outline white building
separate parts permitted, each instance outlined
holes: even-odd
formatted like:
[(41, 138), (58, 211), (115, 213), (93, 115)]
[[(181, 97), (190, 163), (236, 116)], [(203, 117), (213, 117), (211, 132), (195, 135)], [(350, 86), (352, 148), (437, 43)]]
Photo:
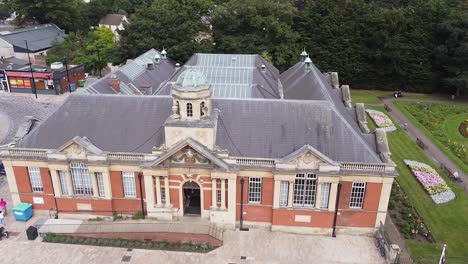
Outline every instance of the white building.
[(105, 27), (110, 28), (114, 35), (116, 40), (120, 39), (119, 38), (118, 30), (123, 30), (124, 28), (124, 23), (128, 23), (128, 19), (125, 15), (115, 14), (108, 14), (100, 20), (99, 25), (101, 27)]

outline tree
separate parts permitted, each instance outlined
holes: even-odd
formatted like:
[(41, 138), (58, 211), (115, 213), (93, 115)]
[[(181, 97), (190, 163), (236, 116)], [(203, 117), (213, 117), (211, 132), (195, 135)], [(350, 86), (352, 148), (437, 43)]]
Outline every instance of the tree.
[(69, 63), (76, 63), (76, 58), (79, 52), (83, 49), (85, 44), (85, 40), (83, 36), (75, 33), (69, 33), (62, 42), (57, 42), (53, 43), (52, 47), (48, 50), (46, 62), (49, 64), (54, 63), (52, 62), (62, 61), (65, 56), (67, 59)]
[(12, 10), (16, 10), (20, 15), (17, 19), (18, 24), (22, 24), (28, 20), (36, 21), (41, 24), (46, 23), (53, 23), (67, 31), (87, 31), (90, 25), (87, 16), (86, 3), (82, 0), (11, 0), (8, 4)]
[(434, 49), (434, 70), (435, 68), (438, 83), (443, 91), (447, 92), (454, 93), (458, 96), (463, 92), (468, 92), (468, 38), (467, 33), (468, 23), (468, 19), (465, 12), (465, 16), (461, 14), (439, 25), (436, 31), (436, 38), (440, 44)]
[(159, 0), (153, 2), (150, 6), (138, 10), (136, 15), (120, 34), (121, 38), (119, 43), (120, 57), (121, 61), (138, 56), (151, 48), (155, 48), (161, 50), (165, 48), (171, 58), (179, 62), (184, 63), (194, 52), (209, 52), (212, 48), (211, 40), (200, 41), (196, 41), (197, 37), (202, 33), (210, 33), (208, 25), (202, 18), (206, 17), (212, 4), (212, 0), (193, 0), (189, 1), (177, 0)]
[(115, 58), (116, 45), (114, 41), (114, 36), (111, 30), (105, 27), (99, 27), (94, 31), (89, 33), (83, 48), (78, 51), (76, 55), (75, 61), (80, 64), (84, 64), (86, 69), (94, 73), (98, 73), (101, 69), (105, 68), (108, 62), (113, 62)]
[(230, 53), (240, 53), (269, 54), (277, 67), (284, 69), (291, 65), (298, 60), (298, 55), (301, 49), (296, 45), (299, 35), (293, 29), (293, 20), (297, 13), (295, 7), (288, 1), (258, 0), (230, 0), (222, 3), (214, 9), (212, 22), (217, 52)]

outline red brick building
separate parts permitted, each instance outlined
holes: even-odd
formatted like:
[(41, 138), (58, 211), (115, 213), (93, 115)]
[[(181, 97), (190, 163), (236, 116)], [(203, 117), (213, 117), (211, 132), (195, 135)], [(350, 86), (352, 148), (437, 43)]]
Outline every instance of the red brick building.
[(385, 220), (392, 182), (396, 175), (395, 166), (391, 160), (384, 130), (368, 133), (363, 106), (352, 107), (348, 86), (338, 86), (336, 73), (322, 74), (305, 55), (300, 62), (282, 74), (257, 55), (197, 54), (188, 63), (159, 88), (158, 92), (170, 91), (170, 96), (162, 94), (150, 96), (73, 95), (53, 114), (14, 146), (0, 152), (6, 171), (14, 202), (31, 202), (35, 210), (57, 210), (60, 217), (88, 217), (96, 215), (110, 215), (114, 212), (134, 213), (143, 210), (148, 217), (171, 220), (188, 215), (201, 217), (211, 222), (233, 227), (242, 219), (248, 226), (267, 226), (272, 229), (303, 233), (331, 233), (335, 229), (339, 232), (368, 233)]

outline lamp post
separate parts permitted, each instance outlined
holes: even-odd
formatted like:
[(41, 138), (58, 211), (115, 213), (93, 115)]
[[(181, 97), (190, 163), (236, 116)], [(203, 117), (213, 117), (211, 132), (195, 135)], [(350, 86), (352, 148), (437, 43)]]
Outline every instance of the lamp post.
[(241, 188), (241, 192), (240, 215), (240, 226), (239, 230), (242, 231), (249, 231), (249, 228), (244, 228), (243, 225), (243, 201), (244, 185), (245, 181), (243, 177), (240, 180)]
[(338, 182), (337, 191), (335, 206), (335, 212), (334, 216), (333, 225), (332, 237), (336, 237), (336, 232), (335, 234), (336, 228), (336, 223), (338, 214), (338, 210), (340, 194), (342, 186), (342, 184)]
[(36, 99), (38, 98), (37, 94), (37, 90), (35, 84), (35, 79), (34, 77), (32, 65), (30, 57), (28, 43), (26, 39), (25, 41), (26, 47), (28, 58), (30, 70), (32, 80), (31, 85), (32, 92), (35, 94)]
[(140, 171), (138, 174), (139, 185), (140, 187), (140, 195), (141, 207), (141, 211), (144, 219), (145, 215), (144, 205), (143, 198), (142, 181), (143, 174)]
[(69, 76), (68, 66), (67, 59), (66, 57), (63, 57), (63, 60), (65, 64), (66, 69), (66, 73), (67, 77), (68, 87), (69, 93), (71, 93), (71, 88)]

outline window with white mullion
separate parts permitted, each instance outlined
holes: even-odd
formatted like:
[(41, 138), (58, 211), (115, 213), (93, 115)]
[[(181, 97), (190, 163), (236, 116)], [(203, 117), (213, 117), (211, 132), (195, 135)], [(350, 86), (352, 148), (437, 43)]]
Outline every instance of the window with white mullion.
[(65, 171), (58, 171), (59, 181), (62, 195), (69, 195), (68, 187), (66, 178), (66, 174)]
[(98, 195), (101, 197), (105, 197), (104, 182), (103, 173), (101, 172), (95, 172), (96, 179), (98, 187)]
[(219, 207), (221, 204), (221, 190), (220, 190), (215, 191), (218, 193), (216, 193), (217, 197), (217, 203)]
[(134, 172), (129, 172), (127, 171), (122, 173), (123, 178), (123, 182), (124, 196), (127, 197), (136, 197), (136, 193), (135, 178)]
[(262, 182), (262, 178), (260, 177), (249, 177), (249, 183), (248, 202), (251, 203), (261, 203), (261, 198)]
[(353, 182), (352, 185), (351, 195), (350, 199), (350, 203), (349, 207), (352, 208), (360, 209), (363, 207), (364, 195), (365, 195), (366, 183), (358, 182)]
[(308, 174), (302, 173), (296, 175), (294, 187), (293, 206), (306, 207), (314, 207), (316, 198), (317, 186), (317, 178), (316, 174)]
[(165, 203), (166, 199), (165, 187), (161, 187), (160, 189), (161, 199), (161, 203)]
[(282, 206), (287, 206), (288, 202), (288, 196), (289, 186), (289, 182), (287, 181), (281, 181), (280, 184), (280, 198), (279, 205)]
[(94, 195), (92, 184), (91, 177), (88, 170), (87, 165), (83, 163), (71, 163), (70, 166), (71, 175), (72, 179), (73, 189), (75, 195), (92, 196)]
[(331, 184), (329, 183), (322, 183), (321, 186), (321, 193), (320, 204), (320, 208), (328, 208), (329, 202), (329, 198), (330, 188)]
[(43, 192), (43, 185), (40, 173), (40, 169), (37, 167), (28, 167), (28, 171), (32, 192)]

